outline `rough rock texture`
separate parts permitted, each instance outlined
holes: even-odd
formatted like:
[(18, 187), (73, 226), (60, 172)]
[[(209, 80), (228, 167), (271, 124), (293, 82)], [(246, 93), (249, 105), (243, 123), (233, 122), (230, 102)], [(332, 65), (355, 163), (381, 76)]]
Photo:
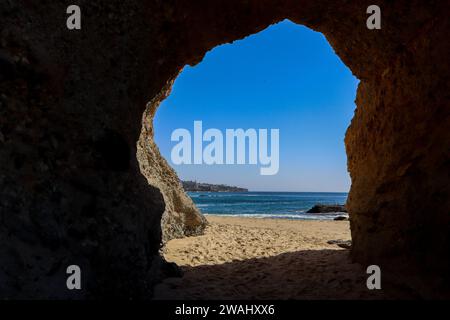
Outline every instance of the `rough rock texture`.
[(449, 20), (442, 13), (449, 10), (449, 2), (426, 2), (419, 10), (416, 2), (400, 16), (386, 19), (385, 30), (391, 23), (393, 31), (400, 33), (385, 46), (395, 50), (389, 58), (389, 63), (380, 65), (378, 72), (363, 80), (359, 85), (356, 102), (358, 106), (345, 138), (348, 160), (348, 168), (353, 181), (347, 207), (350, 212), (353, 242), (352, 254), (355, 259), (369, 263), (379, 264), (383, 267), (396, 269), (410, 286), (420, 288), (424, 296), (439, 295), (440, 290), (445, 291), (450, 287), (449, 277), (450, 265), (450, 132), (448, 128), (450, 124), (450, 68), (449, 59), (443, 58), (450, 55), (450, 46), (446, 35), (450, 30)]
[[(449, 84), (448, 1), (376, 1), (382, 9), (382, 30), (370, 31), (365, 27), (367, 1), (265, 0), (179, 0), (77, 1), (82, 9), (82, 31), (68, 31), (65, 26), (67, 1), (0, 1), (0, 243), (0, 298), (94, 298), (110, 296), (125, 298), (149, 298), (153, 284), (173, 271), (159, 256), (161, 237), (161, 217), (177, 224), (167, 235), (196, 232), (202, 221), (175, 183), (175, 175), (161, 158), (151, 138), (151, 115), (184, 65), (199, 63), (207, 51), (218, 45), (244, 37), (286, 18), (323, 33), (344, 62), (361, 81), (357, 95), (357, 111), (346, 136), (349, 169), (353, 183), (347, 207), (351, 216), (353, 258), (363, 263), (380, 265), (384, 273), (396, 271), (407, 285), (427, 297), (445, 290), (448, 285), (450, 265), (449, 114)], [(83, 291), (66, 291), (65, 271), (68, 264), (79, 264), (83, 271)]]
[(153, 118), (160, 102), (170, 94), (171, 81), (165, 90), (151, 101), (149, 103), (144, 114), (141, 134), (137, 146), (137, 158), (141, 167), (141, 171), (148, 181), (148, 183), (158, 188), (161, 192), (163, 196), (165, 205), (165, 210), (161, 218), (162, 236), (163, 243), (174, 238), (179, 238), (184, 236), (197, 235), (202, 233), (206, 225), (206, 220), (196, 207), (191, 199), (184, 191), (181, 183), (175, 172), (161, 155), (157, 146), (153, 140), (154, 135), (153, 128)]

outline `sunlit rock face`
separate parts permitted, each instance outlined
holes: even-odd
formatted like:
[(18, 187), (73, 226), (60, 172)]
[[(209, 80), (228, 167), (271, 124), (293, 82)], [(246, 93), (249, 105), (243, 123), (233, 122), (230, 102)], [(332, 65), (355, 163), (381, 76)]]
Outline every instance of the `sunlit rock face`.
[[(152, 117), (160, 101), (167, 95), (173, 81), (183, 66), (200, 62), (207, 51), (218, 45), (240, 39), (286, 18), (323, 33), (343, 61), (361, 81), (357, 95), (357, 111), (345, 138), (352, 184), (348, 205), (353, 236), (352, 257), (363, 264), (379, 264), (388, 276), (392, 269), (401, 283), (424, 296), (440, 293), (449, 277), (444, 274), (450, 267), (449, 164), (448, 63), (449, 47), (446, 35), (449, 29), (447, 1), (377, 1), (382, 10), (382, 30), (367, 30), (366, 23), (368, 1), (337, 2), (288, 0), (144, 1), (78, 1), (82, 11), (82, 31), (66, 30), (66, 8), (71, 2), (37, 1), (1, 1), (0, 6), (0, 241), (0, 298), (95, 298), (112, 296), (123, 298), (150, 298), (154, 283), (177, 272), (162, 260), (158, 253), (163, 239), (201, 233), (206, 222), (179, 186), (176, 175), (161, 156), (153, 140)], [(65, 284), (67, 267), (77, 263), (83, 270), (83, 291), (68, 291)]]
[(168, 86), (152, 100), (148, 103), (146, 111), (143, 117), (142, 129), (137, 146), (137, 158), (140, 164), (141, 172), (147, 179), (149, 184), (155, 186), (160, 190), (164, 200), (165, 205), (165, 209), (161, 218), (162, 236), (163, 243), (171, 239), (201, 234), (206, 226), (206, 220), (196, 207), (191, 199), (184, 191), (176, 173), (161, 155), (154, 141), (153, 120), (156, 110), (160, 103), (170, 92), (171, 81)]

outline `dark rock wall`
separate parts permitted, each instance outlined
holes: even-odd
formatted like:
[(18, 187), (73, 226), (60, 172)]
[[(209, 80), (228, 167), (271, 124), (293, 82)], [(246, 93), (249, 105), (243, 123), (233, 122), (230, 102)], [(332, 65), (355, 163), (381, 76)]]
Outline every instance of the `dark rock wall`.
[[(161, 264), (158, 252), (161, 238), (160, 220), (165, 207), (162, 195), (158, 189), (149, 185), (140, 172), (136, 156), (136, 142), (140, 134), (142, 113), (150, 95), (160, 89), (165, 80), (157, 80), (159, 71), (154, 65), (161, 53), (157, 53), (153, 44), (160, 30), (145, 21), (156, 9), (144, 7), (142, 1), (79, 1), (82, 11), (82, 31), (69, 31), (66, 27), (66, 11), (69, 1), (0, 1), (1, 52), (2, 56), (1, 90), (0, 209), (0, 263), (0, 297), (48, 298), (71, 297), (75, 298), (117, 296), (124, 297), (148, 297), (154, 280), (160, 278)], [(66, 267), (71, 264), (81, 265), (84, 291), (68, 291), (65, 284)]]
[[(285, 18), (307, 26), (324, 34), (343, 61), (361, 81), (357, 96), (357, 111), (346, 136), (349, 169), (353, 183), (348, 203), (353, 237), (352, 254), (355, 260), (388, 268), (401, 268), (403, 262), (411, 266), (407, 271), (426, 269), (438, 276), (444, 275), (450, 260), (449, 186), (448, 41), (447, 1), (377, 1), (382, 9), (382, 30), (369, 31), (365, 24), (368, 1), (254, 0), (179, 1), (175, 0), (77, 1), (82, 9), (82, 31), (68, 31), (65, 26), (67, 1), (0, 1), (0, 215), (0, 298), (91, 298), (113, 296), (125, 298), (149, 298), (154, 282), (169, 274), (171, 269), (159, 257), (162, 216), (168, 237), (200, 232), (205, 222), (175, 183), (176, 175), (162, 158), (152, 140), (152, 114), (183, 66), (200, 62), (206, 52), (217, 45), (245, 37)], [(82, 269), (84, 290), (75, 294), (65, 288), (65, 270), (68, 264), (79, 264)], [(415, 279), (407, 285), (415, 286), (427, 294), (426, 285)]]
[(444, 12), (448, 12), (449, 6), (428, 7), (416, 12), (413, 5), (408, 16), (403, 18), (405, 22), (404, 29), (409, 29), (412, 33), (399, 40), (397, 51), (390, 62), (373, 77), (360, 84), (356, 101), (358, 108), (346, 135), (346, 145), (348, 157), (348, 166), (352, 179), (352, 186), (348, 203), (351, 221), (353, 244), (353, 255), (357, 260), (392, 268), (405, 277), (407, 283), (423, 291), (423, 295), (430, 296), (450, 287), (446, 273), (450, 270), (450, 191), (449, 182), (450, 156), (449, 69), (449, 60), (443, 57), (450, 55), (449, 41), (445, 39), (450, 29), (448, 20), (444, 16)]

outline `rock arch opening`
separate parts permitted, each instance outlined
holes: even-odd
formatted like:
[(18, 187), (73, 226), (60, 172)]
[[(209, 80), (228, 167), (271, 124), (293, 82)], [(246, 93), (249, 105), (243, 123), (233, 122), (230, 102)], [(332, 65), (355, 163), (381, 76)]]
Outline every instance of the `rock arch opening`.
[[(345, 138), (349, 169), (353, 182), (348, 201), (348, 207), (353, 218), (351, 223), (353, 243), (352, 256), (355, 260), (368, 264), (376, 260), (381, 264), (395, 260), (395, 265), (402, 269), (410, 262), (418, 267), (417, 261), (430, 254), (423, 251), (413, 249), (405, 239), (411, 240), (418, 227), (417, 222), (424, 219), (409, 213), (414, 208), (394, 199), (405, 197), (411, 200), (410, 187), (398, 189), (397, 179), (413, 179), (407, 169), (397, 172), (402, 178), (395, 177), (394, 171), (404, 165), (409, 169), (413, 162), (404, 163), (405, 158), (396, 151), (398, 144), (403, 142), (408, 143), (405, 139), (391, 138), (398, 135), (398, 128), (406, 129), (404, 121), (408, 119), (399, 115), (398, 110), (402, 108), (393, 96), (397, 94), (408, 96), (407, 92), (400, 89), (403, 85), (393, 87), (393, 82), (406, 84), (404, 74), (392, 73), (393, 68), (398, 71), (410, 63), (421, 63), (418, 56), (413, 57), (407, 49), (391, 45), (389, 41), (396, 42), (400, 39), (392, 38), (382, 30), (377, 34), (368, 32), (364, 25), (365, 16), (353, 14), (354, 22), (360, 24), (355, 30), (353, 24), (340, 22), (339, 28), (330, 20), (325, 22), (318, 17), (314, 18), (307, 16), (306, 12), (313, 9), (299, 10), (300, 15), (282, 13), (256, 18), (257, 23), (244, 25), (237, 18), (233, 21), (236, 31), (233, 35), (216, 33), (201, 39), (198, 48), (189, 43), (186, 51), (180, 55), (185, 55), (184, 63), (194, 65), (200, 62), (207, 51), (220, 44), (230, 42), (261, 30), (271, 24), (286, 18), (324, 34), (338, 55), (343, 61), (361, 81), (358, 90), (356, 102), (357, 110)], [(167, 97), (176, 75), (184, 64), (182, 62), (178, 67), (159, 95), (150, 104), (147, 110), (147, 119), (152, 119), (159, 104), (163, 98)], [(191, 207), (191, 202), (177, 192), (174, 196), (178, 205)], [(192, 209), (190, 217), (185, 220), (189, 223), (203, 223)], [(380, 119), (380, 114), (388, 111), (389, 117), (393, 121), (389, 124)], [(393, 258), (402, 250), (408, 250), (408, 254), (399, 259)], [(398, 220), (401, 216), (409, 227), (405, 229)], [(188, 228), (188, 234), (194, 234), (202, 229)], [(332, 8), (343, 14), (351, 14), (341, 8)], [(430, 287), (419, 280), (417, 286)], [(431, 88), (426, 85), (419, 89), (426, 91)], [(441, 265), (433, 264), (437, 269), (444, 270)], [(147, 132), (152, 133), (153, 128), (146, 128)], [(392, 211), (404, 213), (396, 213), (393, 219)], [(159, 179), (154, 185), (162, 184)], [(178, 214), (177, 219), (185, 219)], [(218, 23), (229, 24), (223, 21)], [(375, 239), (379, 238), (382, 244)]]
[[(253, 191), (280, 192), (349, 192), (350, 183), (346, 163), (344, 136), (354, 111), (354, 103), (357, 81), (334, 53), (323, 35), (304, 27), (285, 20), (249, 37), (227, 45), (216, 47), (210, 51), (199, 65), (185, 68), (177, 80), (171, 94), (160, 106), (155, 119), (143, 119), (154, 124), (155, 138), (161, 153), (184, 180), (241, 186)], [(280, 132), (282, 148), (278, 150), (277, 171), (270, 175), (263, 175), (258, 157), (258, 136), (259, 128), (268, 128), (268, 140), (273, 127)], [(292, 216), (306, 211), (316, 204), (345, 204), (342, 195), (310, 195), (311, 201), (284, 203), (283, 208), (264, 207), (264, 202), (253, 208), (256, 214), (284, 214)], [(247, 136), (241, 165), (235, 164), (238, 156), (234, 151), (232, 162), (236, 165), (229, 165), (227, 153), (229, 141), (226, 130), (235, 132), (234, 126), (255, 134)], [(187, 131), (189, 137), (179, 143), (171, 141), (173, 134), (180, 130)], [(199, 134), (201, 141), (201, 164), (194, 162), (194, 152)], [(175, 152), (174, 144), (189, 148), (181, 164), (177, 162), (179, 151)], [(214, 153), (220, 153), (209, 166), (208, 161), (208, 146), (214, 145)], [(221, 132), (209, 142), (202, 140), (212, 130)], [(218, 205), (211, 209), (215, 213), (231, 213)], [(254, 149), (254, 163), (250, 165), (250, 146)], [(200, 122), (201, 132), (197, 133), (194, 129)], [(244, 212), (252, 212), (252, 206), (248, 205)], [(208, 213), (204, 203), (201, 211)], [(251, 136), (256, 139), (250, 143)], [(177, 156), (176, 161), (170, 158)], [(213, 144), (217, 138), (219, 143)]]
[[(0, 289), (2, 297), (36, 298), (147, 297), (156, 282), (170, 273), (159, 254), (164, 203), (176, 212), (193, 212), (188, 217), (174, 216), (186, 227), (172, 231), (181, 235), (197, 233), (199, 220), (190, 201), (175, 190), (175, 176), (149, 140), (142, 138), (136, 146), (139, 133), (151, 135), (153, 128), (142, 126), (142, 112), (150, 99), (145, 117), (151, 118), (157, 105), (169, 92), (172, 82), (185, 64), (196, 65), (211, 48), (258, 32), (286, 18), (324, 34), (337, 54), (361, 82), (358, 88), (355, 115), (347, 132), (345, 141), (352, 184), (348, 204), (352, 219), (352, 258), (363, 264), (379, 264), (385, 275), (395, 271), (403, 285), (417, 289), (421, 296), (430, 297), (449, 289), (450, 251), (449, 135), (448, 92), (450, 47), (448, 41), (448, 1), (378, 1), (382, 14), (382, 29), (368, 30), (366, 24), (368, 1), (335, 2), (308, 0), (281, 0), (153, 1), (131, 0), (119, 4), (101, 0), (91, 6), (86, 3), (82, 31), (75, 33), (67, 32), (61, 13), (65, 13), (64, 5), (44, 0), (38, 7), (24, 2), (2, 2), (0, 63), (7, 70), (0, 77), (2, 115), (0, 119), (1, 167), (0, 238), (4, 244), (0, 251), (0, 276), (4, 281)], [(81, 265), (87, 286), (85, 291), (72, 293), (62, 286), (66, 265), (75, 261)], [(130, 154), (111, 161), (111, 149), (117, 149)], [(165, 201), (160, 193), (171, 195), (172, 201)], [(151, 186), (143, 179), (142, 170)]]
[[(187, 273), (187, 280), (199, 272), (216, 283), (214, 267), (198, 270), (199, 265), (229, 264), (229, 276), (222, 277), (228, 286), (241, 285), (244, 297), (252, 295), (260, 297), (261, 292), (270, 290), (271, 284), (279, 271), (261, 267), (257, 260), (263, 258), (278, 265), (276, 256), (295, 251), (301, 258), (303, 250), (313, 257), (309, 263), (311, 269), (320, 268), (318, 261), (325, 261), (339, 269), (335, 264), (345, 261), (339, 254), (329, 257), (328, 253), (339, 248), (332, 240), (348, 245), (350, 232), (347, 222), (332, 222), (334, 218), (347, 216), (342, 212), (314, 214), (306, 212), (317, 204), (344, 205), (350, 183), (347, 173), (344, 141), (344, 135), (353, 114), (357, 81), (335, 54), (323, 35), (288, 20), (284, 20), (242, 40), (213, 48), (196, 67), (188, 67), (177, 78), (170, 94), (158, 107), (158, 112), (153, 111), (143, 119), (145, 130), (151, 130), (153, 142), (158, 143), (158, 150), (183, 179), (240, 186), (267, 192), (252, 192), (244, 194), (190, 194), (197, 207), (207, 218), (212, 223), (197, 243), (194, 239), (173, 240), (165, 245), (164, 255), (168, 261), (177, 262)], [(225, 166), (226, 140), (220, 143), (223, 147), (221, 165), (208, 166), (202, 158), (203, 165), (194, 165), (195, 124), (200, 120), (202, 125), (201, 140), (207, 134), (209, 125), (220, 131), (237, 125), (237, 128), (279, 128), (282, 144), (280, 173), (273, 176), (262, 176), (257, 165)], [(166, 210), (162, 225), (165, 242), (183, 235), (185, 211), (175, 212), (169, 210), (184, 208), (171, 205)], [(248, 274), (265, 273), (267, 288), (252, 289), (251, 283), (236, 283), (234, 268), (240, 268), (233, 260), (255, 265)], [(180, 128), (189, 133), (189, 150), (184, 150), (189, 156), (185, 166), (174, 163), (171, 136)], [(269, 218), (262, 227), (254, 220), (244, 221), (214, 220), (215, 214), (238, 217)], [(301, 219), (307, 223), (294, 223), (296, 227), (288, 228), (289, 221), (280, 221), (281, 228), (264, 229), (274, 219)], [(185, 194), (175, 195), (171, 189), (165, 196), (166, 202), (173, 203), (172, 196), (185, 198)], [(245, 159), (249, 160), (250, 141), (246, 140)], [(306, 269), (299, 279), (313, 278)], [(328, 223), (309, 223), (305, 220), (328, 220)], [(141, 167), (144, 173), (151, 172), (145, 162)], [(285, 273), (297, 273), (285, 266)], [(296, 254), (288, 255), (286, 259), (294, 259)], [(327, 274), (332, 275), (336, 270), (328, 269)], [(170, 292), (167, 297), (174, 296), (180, 293)], [(140, 146), (146, 146), (141, 136)], [(245, 229), (253, 222), (253, 228)], [(355, 274), (359, 270), (352, 265)], [(299, 296), (292, 292), (291, 298)], [(315, 170), (315, 176), (308, 175)], [(196, 214), (191, 210), (187, 215)], [(174, 230), (182, 231), (175, 235)], [(200, 217), (197, 223), (202, 224)]]

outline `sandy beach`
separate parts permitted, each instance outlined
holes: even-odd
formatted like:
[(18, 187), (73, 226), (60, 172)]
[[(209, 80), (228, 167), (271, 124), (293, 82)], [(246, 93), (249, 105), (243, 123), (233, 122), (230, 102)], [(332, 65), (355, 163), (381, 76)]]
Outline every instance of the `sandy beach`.
[(155, 299), (374, 299), (387, 298), (384, 291), (369, 291), (366, 286), (367, 275), (363, 266), (350, 262), (349, 250), (327, 242), (331, 240), (351, 240), (349, 221), (317, 221), (221, 217), (208, 215), (207, 219), (209, 224), (204, 235), (172, 240), (168, 242), (163, 250), (165, 259), (179, 265), (184, 273), (184, 277), (167, 279), (155, 288)]

